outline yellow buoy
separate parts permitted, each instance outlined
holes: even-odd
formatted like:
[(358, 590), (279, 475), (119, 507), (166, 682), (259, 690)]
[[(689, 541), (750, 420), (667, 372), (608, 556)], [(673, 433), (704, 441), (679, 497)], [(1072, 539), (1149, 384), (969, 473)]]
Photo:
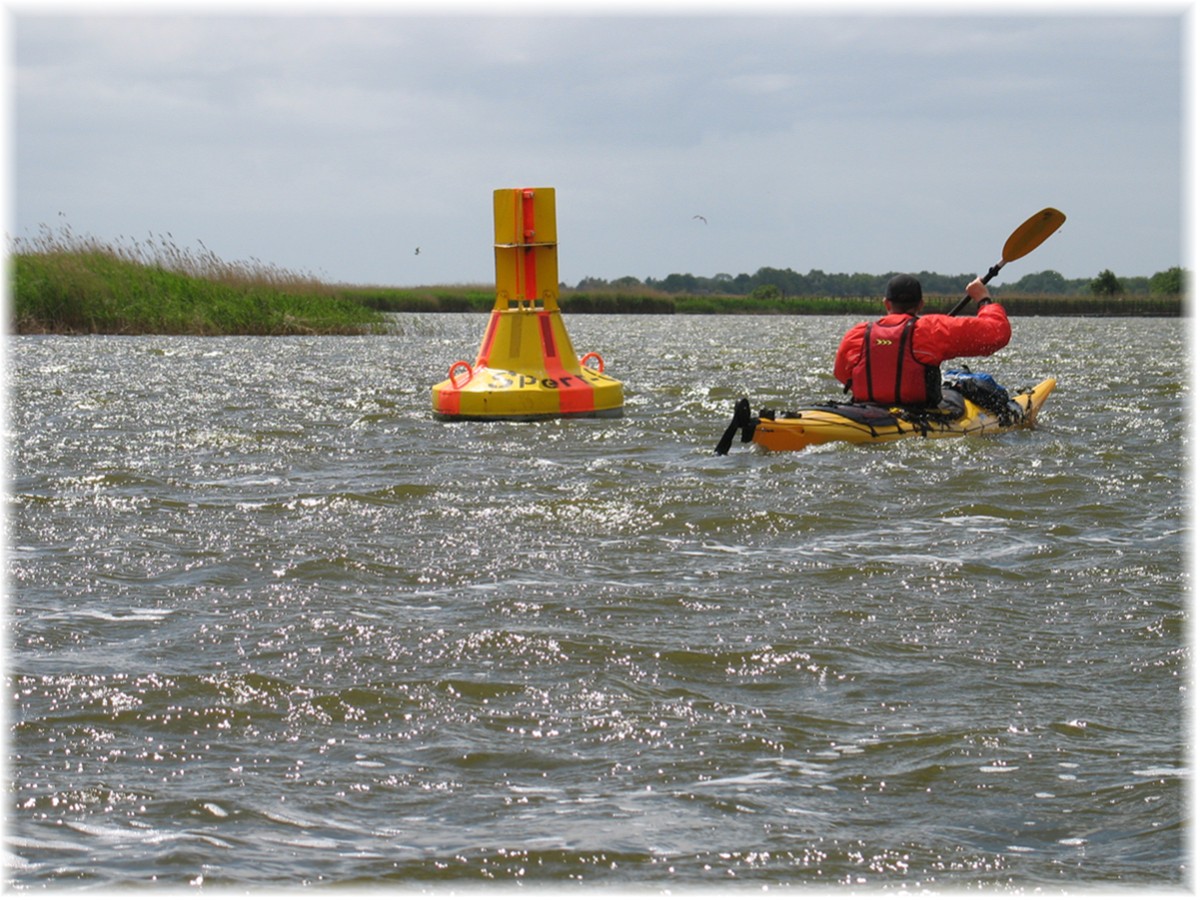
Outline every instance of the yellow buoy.
[(494, 194), (496, 301), (473, 365), (462, 359), (451, 364), (447, 379), (432, 387), (433, 410), (437, 418), (486, 420), (505, 419), (524, 420), (564, 417), (618, 417), (624, 412), (622, 383), (604, 373), (603, 359), (594, 352), (578, 358), (563, 323), (558, 303), (558, 278), (554, 188), (497, 189)]

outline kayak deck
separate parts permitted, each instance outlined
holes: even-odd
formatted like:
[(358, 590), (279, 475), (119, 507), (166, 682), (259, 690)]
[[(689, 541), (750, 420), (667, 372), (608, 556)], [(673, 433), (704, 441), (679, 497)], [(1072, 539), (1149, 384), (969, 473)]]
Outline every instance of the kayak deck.
[(801, 410), (778, 413), (772, 410), (761, 410), (757, 418), (750, 415), (748, 399), (740, 400), (733, 421), (717, 449), (718, 454), (728, 451), (733, 433), (740, 429), (742, 443), (753, 442), (768, 451), (792, 451), (832, 441), (840, 441), (858, 444), (888, 442), (910, 437), (942, 438), (992, 434), (1034, 426), (1038, 412), (1056, 386), (1055, 378), (1048, 378), (1035, 386), (1014, 392), (1005, 407), (985, 408), (964, 395), (962, 414), (957, 416), (941, 414), (935, 411), (890, 408), (857, 403), (815, 405)]

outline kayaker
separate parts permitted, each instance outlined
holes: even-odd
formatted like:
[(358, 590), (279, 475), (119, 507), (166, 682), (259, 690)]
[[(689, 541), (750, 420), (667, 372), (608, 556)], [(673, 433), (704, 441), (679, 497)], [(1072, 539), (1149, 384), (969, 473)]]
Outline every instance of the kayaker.
[(989, 356), (1007, 345), (1012, 334), (1005, 308), (991, 299), (987, 287), (978, 277), (966, 286), (966, 293), (978, 304), (976, 317), (955, 317), (938, 313), (919, 315), (924, 305), (922, 287), (915, 277), (902, 273), (889, 280), (883, 300), (887, 315), (875, 322), (858, 323), (844, 335), (835, 358), (834, 374), (856, 401), (892, 405), (937, 408), (942, 400), (941, 362), (954, 358)]

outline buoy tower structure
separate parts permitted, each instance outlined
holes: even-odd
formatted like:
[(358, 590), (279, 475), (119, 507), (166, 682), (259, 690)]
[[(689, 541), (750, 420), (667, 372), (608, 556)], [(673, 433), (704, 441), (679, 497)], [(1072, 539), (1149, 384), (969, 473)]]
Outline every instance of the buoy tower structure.
[(451, 364), (447, 379), (431, 388), (434, 416), (444, 420), (533, 420), (566, 417), (620, 417), (623, 413), (623, 383), (604, 373), (604, 361), (592, 351), (579, 358), (567, 333), (559, 307), (555, 195), (553, 187), (534, 188), (498, 189), (494, 193), (496, 300), (473, 365), (462, 359)]

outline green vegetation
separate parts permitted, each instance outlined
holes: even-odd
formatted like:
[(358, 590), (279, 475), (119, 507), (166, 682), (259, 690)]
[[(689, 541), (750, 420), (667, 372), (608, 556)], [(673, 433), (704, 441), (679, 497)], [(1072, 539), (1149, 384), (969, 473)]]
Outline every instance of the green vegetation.
[[(719, 274), (710, 278), (681, 274), (641, 281), (629, 275), (611, 282), (585, 277), (574, 292), (563, 290), (561, 300), (564, 310), (571, 308), (573, 296), (618, 290), (628, 306), (643, 305), (642, 311), (692, 313), (809, 314), (842, 314), (869, 315), (878, 311), (887, 282), (895, 272), (882, 275), (827, 273), (815, 269), (804, 275), (789, 269), (760, 268), (754, 275)], [(1174, 267), (1151, 277), (1118, 278), (1108, 269), (1094, 279), (1067, 279), (1055, 271), (1033, 273), (992, 290), (1011, 315), (1112, 316), (1182, 316), (1191, 274), (1185, 269)], [(975, 274), (945, 275), (924, 271), (913, 274), (922, 282), (929, 311), (950, 309), (962, 296), (961, 290)], [(663, 302), (669, 303), (671, 310), (662, 310)]]
[(384, 330), (384, 316), (318, 280), (257, 263), (224, 263), (201, 245), (200, 254), (179, 249), (166, 237), (135, 243), (108, 244), (74, 235), (68, 227), (54, 234), (45, 228), (36, 239), (14, 241), (10, 264), (11, 294), (10, 329), (16, 333), (219, 334), (283, 335), (292, 334), (358, 334)]
[[(829, 273), (815, 269), (803, 274), (792, 270), (763, 267), (753, 274), (730, 275), (723, 273), (708, 277), (674, 273), (661, 280), (647, 277), (643, 282), (629, 275), (610, 282), (594, 278), (584, 278), (576, 288), (581, 291), (620, 290), (626, 292), (659, 292), (671, 295), (707, 296), (794, 297), (881, 297), (893, 272), (877, 275), (861, 273)], [(1149, 278), (1137, 276), (1118, 279), (1107, 269), (1096, 279), (1068, 279), (1050, 270), (1027, 274), (1003, 287), (1005, 295), (1054, 295), (1066, 297), (1103, 296), (1138, 296), (1152, 294), (1184, 295), (1190, 277), (1186, 270), (1174, 267)], [(951, 275), (923, 271), (911, 273), (921, 282), (926, 294), (952, 296), (976, 275), (965, 273)]]
[(1123, 287), (1120, 281), (1110, 269), (1104, 269), (1095, 279), (1090, 282), (1089, 292), (1097, 296), (1115, 297), (1123, 294)]
[(1186, 293), (1188, 277), (1186, 271), (1177, 266), (1156, 274), (1149, 279), (1149, 290), (1152, 295), (1168, 296), (1173, 295), (1178, 296)]
[[(225, 263), (201, 245), (199, 254), (178, 249), (169, 237), (113, 244), (74, 235), (68, 227), (54, 233), (44, 227), (38, 238), (12, 241), (10, 331), (17, 332), (216, 334), (357, 334), (383, 332), (388, 312), (488, 312), (496, 299), (490, 284), (405, 288), (329, 285), (312, 276), (289, 272), (257, 262)], [(567, 313), (834, 315), (870, 316), (880, 311), (880, 298), (890, 275), (847, 275), (762, 268), (754, 275), (701, 277), (674, 274), (661, 281), (626, 276), (611, 282), (588, 278), (573, 289), (560, 285), (560, 306)], [(993, 291), (1012, 316), (1182, 316), (1190, 273), (1176, 266), (1149, 278), (1118, 278), (1107, 268), (1094, 279), (1069, 280), (1053, 271), (1033, 273)], [(930, 312), (951, 308), (973, 275), (948, 276), (919, 272)]]
[[(835, 296), (752, 296), (690, 295), (682, 294), (671, 297), (627, 295), (622, 311), (689, 314), (818, 315), (842, 315), (867, 316), (882, 314), (881, 295), (857, 297)], [(1180, 295), (1106, 296), (1058, 296), (1046, 294), (1013, 294), (1005, 287), (992, 292), (1011, 316), (1148, 316), (1171, 317), (1183, 315), (1183, 303)], [(931, 312), (946, 311), (953, 307), (962, 295), (926, 294), (926, 309)], [(566, 291), (560, 300), (563, 311), (576, 311), (575, 296)]]
[[(1181, 316), (1183, 309), (1182, 297), (1178, 295), (1149, 295), (1129, 297), (1067, 296), (1010, 293), (1007, 286), (992, 292), (1011, 316), (1151, 316), (1168, 317)], [(882, 313), (881, 295), (857, 297), (834, 296), (796, 297), (684, 296), (673, 298), (674, 312), (682, 314), (841, 315), (870, 316)], [(926, 294), (926, 311), (945, 312), (961, 300), (962, 294)], [(563, 309), (569, 308), (569, 303), (564, 300)]]
[[(882, 312), (880, 296), (786, 296), (765, 291), (757, 296), (667, 294), (653, 291), (599, 292), (574, 290), (560, 287), (560, 308), (569, 315), (596, 313), (648, 314), (831, 315), (871, 316)], [(1117, 297), (1063, 296), (1048, 294), (1010, 294), (1006, 286), (993, 292), (1012, 316), (1180, 316), (1184, 310), (1180, 295), (1150, 295)], [(488, 312), (494, 306), (494, 294), (485, 287), (458, 288), (445, 287), (402, 289), (356, 289), (346, 292), (379, 309), (394, 312)], [(926, 294), (928, 311), (944, 311), (952, 308), (962, 295)]]
[(385, 312), (489, 312), (495, 304), (495, 288), (487, 285), (469, 285), (465, 286), (443, 286), (408, 288), (364, 287), (349, 287), (341, 289), (340, 295), (374, 310)]

